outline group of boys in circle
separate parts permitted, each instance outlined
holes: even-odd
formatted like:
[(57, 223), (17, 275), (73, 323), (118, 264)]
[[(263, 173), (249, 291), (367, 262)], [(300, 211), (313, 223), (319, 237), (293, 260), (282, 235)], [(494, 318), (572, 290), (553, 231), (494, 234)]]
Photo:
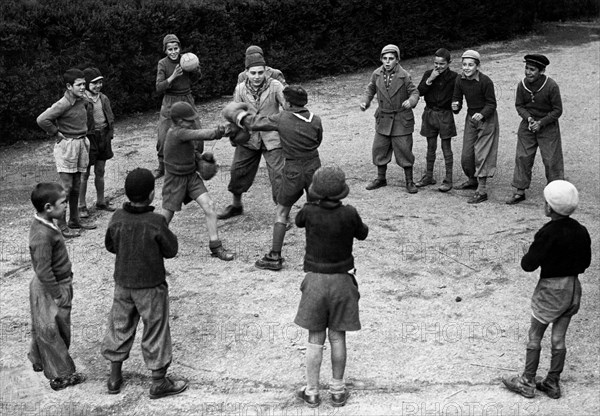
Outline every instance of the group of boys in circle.
[[(37, 212), (31, 227), (29, 243), (35, 275), (30, 286), (32, 341), (28, 356), (35, 371), (44, 371), (54, 391), (83, 382), (86, 377), (77, 372), (69, 354), (73, 274), (64, 239), (79, 236), (78, 229), (96, 229), (96, 225), (82, 219), (90, 216), (84, 198), (91, 165), (95, 166), (97, 198), (96, 209), (114, 212), (105, 235), (105, 248), (116, 255), (114, 297), (100, 353), (111, 363), (106, 392), (118, 395), (124, 384), (122, 365), (129, 356), (140, 317), (144, 324), (141, 346), (144, 360), (153, 377), (149, 395), (152, 400), (185, 392), (189, 383), (166, 376), (172, 357), (169, 321), (169, 298), (164, 259), (176, 256), (179, 242), (168, 226), (181, 205), (195, 200), (205, 212), (211, 256), (230, 262), (234, 257), (219, 239), (217, 222), (243, 214), (242, 194), (249, 191), (264, 156), (276, 207), (271, 250), (255, 263), (257, 268), (277, 271), (283, 269), (282, 249), (292, 207), (305, 193), (307, 202), (295, 217), (295, 225), (306, 229), (305, 276), (300, 288), (302, 295), (294, 323), (308, 330), (306, 357), (306, 385), (296, 392), (297, 398), (312, 408), (320, 405), (319, 378), (325, 340), (331, 344), (332, 379), (328, 387), (332, 406), (344, 406), (351, 394), (344, 381), (346, 358), (346, 331), (360, 330), (359, 295), (352, 252), (354, 239), (365, 240), (369, 230), (355, 208), (340, 201), (350, 193), (342, 168), (321, 165), (318, 148), (323, 138), (322, 119), (307, 108), (308, 94), (301, 86), (287, 85), (281, 71), (267, 66), (262, 49), (253, 45), (246, 50), (245, 69), (239, 76), (233, 99), (222, 111), (225, 121), (214, 128), (202, 129), (191, 91), (192, 84), (200, 78), (200, 68), (184, 71), (180, 65), (181, 43), (175, 34), (167, 34), (162, 41), (165, 57), (157, 63), (156, 91), (164, 94), (159, 118), (157, 147), (159, 164), (154, 172), (139, 167), (128, 173), (124, 186), (128, 201), (118, 210), (104, 198), (104, 162), (113, 156), (111, 145), (114, 119), (108, 98), (100, 92), (103, 77), (97, 68), (71, 69), (65, 73), (66, 95), (38, 117), (38, 125), (56, 139), (54, 154), (61, 183), (39, 183), (30, 195)], [(471, 49), (461, 55), (463, 72), (459, 75), (448, 68), (452, 58), (446, 49), (436, 50), (433, 69), (427, 70), (417, 88), (400, 64), (400, 49), (395, 45), (385, 45), (380, 54), (382, 65), (373, 72), (359, 109), (365, 111), (377, 95), (376, 130), (372, 153), (378, 176), (367, 185), (368, 191), (387, 186), (386, 169), (394, 153), (397, 163), (404, 169), (407, 192), (416, 194), (417, 188), (435, 184), (433, 174), (438, 134), (441, 140), (447, 174), (438, 190), (476, 189), (468, 203), (487, 201), (487, 178), (495, 175), (499, 132), (493, 81), (479, 70), (481, 57)], [(563, 162), (558, 122), (562, 109), (558, 86), (543, 73), (549, 62), (545, 55), (526, 55), (525, 78), (517, 88), (516, 108), (522, 119), (519, 129), (513, 195), (506, 203), (514, 204), (525, 200), (536, 150), (539, 145), (549, 184), (544, 189), (545, 213), (552, 220), (539, 231), (521, 263), (526, 272), (542, 267), (541, 278), (532, 297), (532, 320), (524, 374), (502, 380), (509, 389), (532, 398), (536, 388), (557, 399), (561, 395), (558, 383), (566, 355), (564, 337), (571, 318), (578, 310), (582, 290), (577, 276), (590, 265), (591, 243), (587, 229), (569, 217), (579, 203), (576, 187), (563, 180)], [(232, 203), (217, 214), (197, 163), (207, 141), (228, 137), (235, 148), (228, 190), (233, 194)], [(413, 178), (413, 110), (422, 95), (425, 99), (421, 134), (427, 138), (426, 173), (416, 184)], [(452, 113), (460, 112), (464, 97), (467, 107), (461, 164), (468, 181), (454, 187), (451, 139), (457, 135)], [(543, 333), (552, 322), (552, 366), (545, 380), (535, 380)], [(154, 213), (155, 180), (163, 177), (162, 214)], [(66, 203), (71, 214), (66, 222)]]

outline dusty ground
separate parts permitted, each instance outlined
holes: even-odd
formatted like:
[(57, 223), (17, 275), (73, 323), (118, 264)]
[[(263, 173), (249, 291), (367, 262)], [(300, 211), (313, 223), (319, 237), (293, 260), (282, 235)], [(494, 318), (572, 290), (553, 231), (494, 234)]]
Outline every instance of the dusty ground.
[[(326, 134), (321, 149), (322, 161), (344, 167), (352, 191), (346, 201), (355, 206), (371, 229), (368, 240), (355, 244), (363, 330), (349, 335), (347, 376), (353, 395), (345, 408), (335, 410), (326, 402), (314, 412), (294, 401), (293, 389), (303, 383), (305, 332), (293, 324), (302, 277), (304, 230), (293, 228), (286, 237), (284, 272), (257, 271), (252, 264), (269, 248), (274, 210), (270, 200), (266, 170), (262, 167), (254, 186), (245, 197), (246, 215), (220, 223), (219, 232), (227, 247), (236, 251), (238, 259), (227, 264), (209, 257), (203, 214), (197, 206), (187, 206), (171, 224), (181, 243), (177, 258), (167, 261), (170, 282), (173, 349), (172, 375), (190, 379), (190, 389), (180, 396), (151, 402), (146, 395), (150, 380), (137, 343), (124, 367), (125, 386), (121, 395), (109, 396), (104, 389), (109, 366), (99, 353), (113, 288), (113, 256), (103, 248), (103, 237), (109, 214), (94, 213), (99, 228), (67, 243), (75, 270), (72, 356), (89, 380), (82, 385), (53, 393), (43, 376), (33, 372), (26, 358), (29, 339), (28, 283), (32, 276), (27, 245), (27, 233), (33, 212), (28, 199), (31, 187), (38, 181), (55, 179), (51, 143), (22, 144), (3, 149), (0, 157), (1, 293), (0, 414), (87, 415), (174, 415), (184, 414), (225, 415), (386, 414), (419, 415), (590, 415), (598, 413), (600, 315), (597, 256), (582, 279), (584, 294), (582, 309), (569, 328), (569, 350), (563, 381), (564, 397), (556, 402), (541, 394), (529, 401), (502, 388), (500, 376), (521, 371), (530, 310), (529, 300), (539, 274), (520, 270), (521, 248), (546, 221), (542, 211), (543, 167), (536, 161), (533, 184), (526, 201), (515, 207), (503, 204), (510, 192), (518, 117), (514, 108), (514, 91), (523, 74), (522, 55), (538, 50), (551, 60), (547, 73), (560, 84), (565, 109), (561, 121), (567, 178), (579, 187), (581, 204), (574, 217), (588, 227), (597, 254), (600, 229), (599, 150), (599, 25), (595, 24), (555, 24), (525, 38), (498, 44), (472, 45), (484, 55), (482, 69), (496, 83), (501, 131), (497, 176), (491, 182), (490, 202), (474, 206), (466, 205), (467, 191), (440, 193), (433, 186), (410, 196), (404, 191), (402, 170), (390, 164), (389, 187), (369, 192), (363, 189), (376, 172), (370, 161), (374, 109), (361, 113), (357, 106), (370, 71), (306, 82), (310, 97), (309, 107), (322, 117)], [(139, 165), (153, 169), (156, 113), (121, 120), (116, 127), (115, 158), (107, 163), (108, 193), (118, 205), (124, 202), (122, 186), (126, 173)], [(223, 169), (208, 185), (217, 207), (225, 207), (230, 197), (226, 189), (233, 150), (225, 139), (213, 148)], [(418, 135), (423, 102), (417, 106), (415, 136), (416, 178), (422, 174), (426, 148), (424, 139)], [(205, 125), (215, 124), (226, 98), (199, 106)], [(403, 61), (417, 83), (429, 63), (430, 57)], [(459, 163), (461, 139), (454, 141), (456, 183), (463, 178)], [(321, 375), (325, 389), (331, 375), (327, 349)], [(545, 340), (540, 370), (542, 375), (549, 366), (549, 343)], [(443, 175), (441, 154), (438, 150), (437, 180)], [(462, 134), (463, 113), (456, 120)], [(89, 191), (88, 206), (95, 201)], [(458, 57), (451, 68), (459, 69)], [(160, 207), (160, 191), (155, 204)]]

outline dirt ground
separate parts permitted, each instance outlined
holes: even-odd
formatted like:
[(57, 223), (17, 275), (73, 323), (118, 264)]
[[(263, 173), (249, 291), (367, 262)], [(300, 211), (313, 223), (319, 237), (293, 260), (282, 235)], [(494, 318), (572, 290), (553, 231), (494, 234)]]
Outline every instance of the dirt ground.
[[(389, 186), (372, 192), (363, 189), (376, 172), (370, 157), (374, 127), (373, 108), (362, 114), (357, 107), (371, 70), (308, 82), (309, 108), (323, 118), (325, 134), (320, 153), (324, 164), (338, 164), (346, 171), (351, 192), (345, 202), (354, 205), (370, 228), (368, 240), (354, 244), (363, 330), (348, 334), (347, 380), (353, 393), (346, 407), (335, 410), (326, 400), (318, 409), (309, 409), (294, 400), (293, 390), (304, 383), (306, 332), (293, 324), (303, 274), (304, 229), (289, 230), (284, 248), (285, 268), (280, 272), (258, 271), (252, 264), (269, 249), (274, 215), (265, 166), (245, 199), (245, 215), (218, 224), (225, 245), (236, 252), (236, 261), (225, 263), (210, 257), (203, 212), (194, 204), (175, 215), (172, 226), (180, 241), (179, 256), (166, 262), (171, 296), (171, 325), (174, 358), (170, 373), (190, 380), (190, 390), (176, 397), (152, 401), (148, 397), (149, 378), (137, 341), (124, 369), (125, 385), (120, 395), (107, 395), (105, 382), (110, 368), (99, 352), (112, 299), (114, 257), (104, 249), (103, 238), (110, 215), (96, 212), (92, 214), (99, 227), (67, 242), (74, 268), (73, 340), (71, 351), (79, 370), (89, 377), (84, 384), (54, 393), (42, 375), (33, 372), (26, 357), (30, 336), (28, 285), (32, 275), (26, 237), (33, 212), (28, 196), (34, 183), (55, 178), (51, 143), (22, 143), (0, 151), (1, 296), (0, 413), (8, 415), (336, 415), (591, 415), (599, 413), (600, 340), (598, 256), (581, 279), (584, 294), (581, 312), (573, 319), (568, 334), (568, 355), (562, 382), (564, 398), (553, 400), (541, 393), (531, 400), (510, 393), (501, 384), (501, 376), (522, 371), (530, 310), (530, 297), (539, 275), (520, 270), (521, 245), (531, 242), (535, 232), (548, 220), (543, 215), (544, 171), (538, 156), (527, 200), (516, 206), (504, 205), (511, 189), (518, 116), (514, 108), (514, 89), (523, 76), (523, 55), (534, 51), (546, 54), (552, 62), (546, 73), (560, 85), (564, 108), (561, 124), (567, 178), (580, 190), (580, 207), (573, 216), (589, 229), (596, 254), (600, 235), (599, 144), (599, 23), (549, 24), (532, 35), (507, 42), (471, 46), (483, 53), (482, 70), (495, 82), (501, 130), (497, 175), (491, 180), (490, 201), (473, 206), (467, 204), (468, 191), (437, 192), (437, 187), (422, 188), (417, 195), (406, 194), (402, 170), (392, 163), (388, 171)], [(116, 124), (115, 158), (107, 163), (107, 191), (115, 204), (125, 202), (122, 187), (127, 172), (138, 166), (154, 168), (156, 112), (121, 120)], [(226, 187), (233, 149), (225, 139), (213, 146), (222, 170), (207, 185), (218, 209), (231, 201)], [(415, 178), (422, 176), (427, 145), (419, 133), (423, 101), (415, 108)], [(227, 97), (198, 106), (205, 126), (216, 124)], [(430, 56), (401, 62), (417, 83), (430, 64)], [(464, 179), (460, 165), (461, 137), (454, 140), (455, 183)], [(320, 376), (325, 390), (331, 375), (327, 348)], [(549, 365), (549, 339), (544, 339), (540, 371), (543, 376)], [(443, 160), (438, 149), (436, 180), (443, 179)], [(463, 129), (464, 110), (456, 119), (460, 137)], [(96, 202), (92, 185), (87, 205)], [(160, 179), (155, 206), (161, 206)], [(458, 50), (451, 68), (459, 70)], [(300, 209), (303, 198), (292, 211), (293, 216)]]

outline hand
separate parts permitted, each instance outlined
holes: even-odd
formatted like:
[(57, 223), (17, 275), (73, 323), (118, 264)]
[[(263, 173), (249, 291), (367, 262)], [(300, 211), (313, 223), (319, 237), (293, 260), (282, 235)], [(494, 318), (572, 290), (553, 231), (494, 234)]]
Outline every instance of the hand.
[(402, 103), (402, 107), (405, 109), (411, 109), (412, 107), (412, 106), (409, 100), (408, 99), (406, 100)]
[(474, 115), (473, 113), (472, 120), (476, 121), (480, 121), (483, 120), (484, 117), (483, 116), (481, 113), (475, 113)]
[(65, 139), (65, 136), (59, 131), (58, 131), (55, 136), (57, 145), (60, 142)]
[(440, 72), (436, 69), (434, 69), (430, 75), (427, 81), (425, 81), (429, 84), (432, 84), (435, 79), (440, 75)]
[(168, 79), (168, 82), (171, 83), (177, 78), (181, 76), (184, 72), (180, 65), (181, 64), (177, 64), (173, 73)]
[(222, 125), (224, 128), (224, 132), (223, 136), (229, 137), (233, 137), (240, 129), (238, 126), (230, 122), (225, 123), (227, 124)]
[(451, 107), (453, 111), (459, 111), (459, 102), (457, 101), (453, 102), (452, 101)]
[(225, 124), (219, 124), (215, 129), (215, 140), (219, 140), (220, 139), (227, 133), (227, 125)]
[(533, 122), (529, 124), (529, 130), (533, 132), (538, 132), (541, 128), (541, 123), (538, 121), (533, 121)]
[(367, 107), (366, 103), (360, 103), (360, 110), (362, 111), (366, 111)]

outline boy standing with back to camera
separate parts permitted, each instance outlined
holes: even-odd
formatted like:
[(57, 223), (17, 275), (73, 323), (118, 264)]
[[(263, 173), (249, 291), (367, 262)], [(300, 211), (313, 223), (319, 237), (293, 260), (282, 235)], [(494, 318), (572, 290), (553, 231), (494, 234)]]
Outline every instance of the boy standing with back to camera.
[[(530, 273), (541, 267), (540, 278), (531, 299), (532, 314), (527, 346), (524, 371), (522, 375), (503, 379), (503, 383), (508, 389), (528, 398), (534, 398), (536, 388), (555, 400), (561, 397), (560, 376), (563, 370), (566, 356), (566, 334), (571, 318), (579, 311), (582, 292), (578, 276), (588, 268), (591, 262), (591, 238), (586, 228), (570, 216), (578, 206), (578, 191), (572, 184), (563, 180), (556, 180), (547, 185), (544, 190), (544, 214), (551, 219), (536, 233), (533, 242), (521, 260), (521, 268)], [(550, 368), (546, 377), (541, 380), (535, 380), (540, 358), (542, 340), (546, 329), (552, 323)]]
[(360, 105), (360, 109), (365, 112), (376, 94), (379, 106), (375, 113), (376, 123), (376, 131), (372, 148), (373, 163), (377, 166), (377, 177), (366, 186), (366, 190), (373, 190), (387, 185), (386, 175), (387, 167), (394, 152), (396, 161), (404, 170), (407, 191), (412, 194), (419, 192), (413, 181), (413, 172), (414, 156), (412, 152), (413, 143), (414, 119), (413, 109), (419, 101), (419, 92), (412, 82), (410, 74), (400, 66), (400, 49), (395, 45), (390, 44), (383, 48), (380, 55), (380, 59), (383, 65), (374, 71), (366, 88), (365, 96)]

